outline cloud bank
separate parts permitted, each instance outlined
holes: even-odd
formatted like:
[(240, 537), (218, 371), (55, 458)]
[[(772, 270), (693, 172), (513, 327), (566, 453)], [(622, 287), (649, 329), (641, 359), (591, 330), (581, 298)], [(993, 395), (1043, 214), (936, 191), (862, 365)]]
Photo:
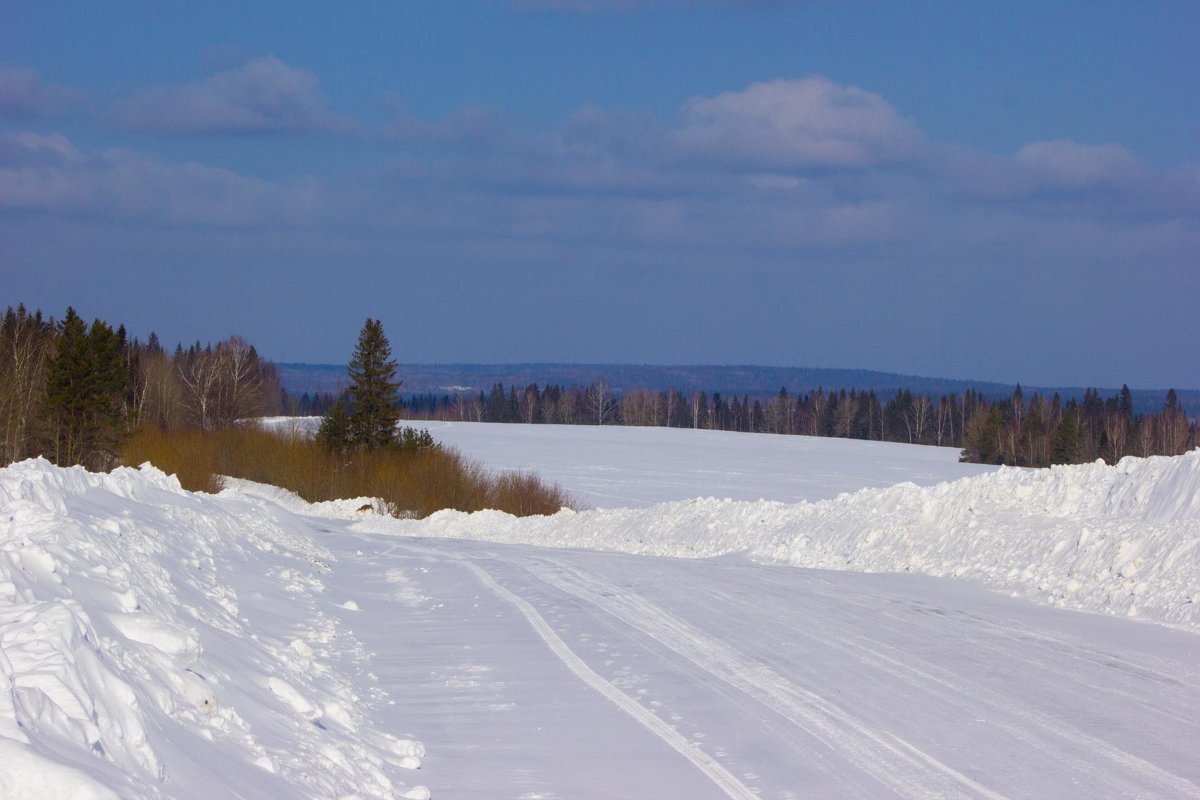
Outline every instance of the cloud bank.
[(674, 133), (679, 146), (687, 153), (736, 165), (779, 169), (862, 168), (909, 159), (919, 151), (923, 138), (915, 124), (903, 118), (880, 96), (852, 86), (841, 86), (821, 76), (795, 80), (780, 80), (754, 84), (741, 91), (690, 99), (683, 108), (681, 127)]
[(114, 124), (125, 130), (161, 134), (209, 135), (220, 134), (298, 133), (332, 131), (344, 127), (345, 121), (331, 111), (321, 93), (318, 78), (309, 71), (292, 67), (272, 56), (253, 59), (241, 66), (215, 74), (190, 84), (156, 87), (117, 102), (110, 113)]
[(0, 67), (0, 119), (30, 119), (63, 115), (73, 110), (83, 103), (85, 96), (81, 91), (56, 84), (45, 82), (36, 71), (28, 69)]
[[(412, 334), (429, 359), (611, 359), (761, 361), (811, 364), (814, 351), (829, 363), (933, 372), (1020, 378), (1028, 352), (1054, 352), (1058, 362), (1111, 375), (1114, 364), (1146, 364), (1143, 340), (1110, 333), (1118, 317), (1148, 330), (1167, 319), (1177, 330), (1192, 324), (1200, 247), (1200, 166), (1153, 167), (1118, 143), (1046, 138), (1000, 153), (937, 139), (879, 93), (819, 76), (777, 79), (687, 99), (665, 116), (627, 108), (585, 106), (546, 124), (522, 125), (500, 109), (465, 107), (432, 117), (413, 113), (395, 101), (391, 118), (374, 126), (337, 117), (322, 96), (316, 75), (262, 57), (193, 83), (148, 90), (117, 103), (100, 143), (44, 114), (0, 126), (0, 233), (21, 279), (109, 252), (112, 274), (157, 261), (223, 269), (262, 304), (282, 292), (317, 320), (335, 299), (310, 297), (314, 284), (344, 295), (360, 285), (385, 286), (380, 298), (419, 292), (431, 301)], [(510, 327), (518, 309), (529, 332), (480, 339), (481, 326)], [(1061, 332), (1063, 318), (1091, 331), (1086, 347)], [(213, 146), (174, 138), (238, 134), (238, 141)], [(260, 152), (272, 158), (261, 176), (246, 170)], [(109, 146), (124, 130), (156, 134)], [(983, 346), (992, 346), (990, 368), (974, 371)], [(1170, 353), (1157, 356), (1162, 375), (1178, 366)], [(155, 296), (170, 294), (172, 283), (155, 274)], [(231, 302), (229, 316), (251, 318), (255, 312)], [(871, 323), (859, 331), (845, 318), (850, 311)], [(344, 308), (360, 308), (363, 298), (341, 297)], [(278, 159), (278, 137), (293, 137)], [(322, 346), (317, 324), (310, 346)]]
[(886, 242), (911, 246), (936, 235), (962, 243), (1007, 240), (1058, 225), (1068, 240), (1090, 248), (1096, 228), (1106, 237), (1151, 226), (1181, 247), (1195, 238), (1183, 232), (1200, 210), (1200, 187), (1186, 170), (1152, 171), (1121, 145), (1058, 140), (1029, 142), (1011, 155), (932, 141), (917, 125), (877, 93), (820, 76), (757, 82), (735, 91), (687, 99), (671, 119), (630, 110), (584, 107), (544, 130), (520, 130), (491, 108), (465, 107), (435, 119), (414, 115), (393, 99), (394, 119), (372, 130), (334, 116), (322, 96), (316, 75), (265, 56), (190, 84), (152, 89), (116, 103), (114, 117), (124, 129), (174, 135), (330, 133), (320, 147), (354, 149), (369, 141), (382, 155), (376, 165), (351, 174), (298, 170), (288, 179), (267, 181), (218, 165), (174, 161), (127, 149), (111, 148), (85, 153), (60, 132), (11, 131), (0, 138), (0, 202), (5, 208), (78, 213), (239, 226), (288, 224), (399, 231), (418, 218), (428, 231), (453, 229), (468, 237), (618, 243), (631, 247), (751, 247), (783, 254), (800, 247), (860, 255)]

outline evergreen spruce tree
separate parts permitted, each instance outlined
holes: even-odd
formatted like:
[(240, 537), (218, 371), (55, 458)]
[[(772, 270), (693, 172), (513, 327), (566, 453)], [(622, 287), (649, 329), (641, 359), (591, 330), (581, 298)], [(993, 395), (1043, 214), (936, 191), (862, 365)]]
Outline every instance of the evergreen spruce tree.
[(351, 436), (350, 417), (347, 413), (344, 398), (339, 398), (328, 409), (322, 419), (316, 434), (316, 440), (327, 450), (338, 453), (344, 452), (350, 446)]
[(399, 410), (397, 406), (397, 392), (402, 382), (394, 380), (397, 364), (391, 357), (391, 348), (380, 321), (368, 318), (360, 332), (356, 348), (349, 366), (351, 409), (349, 423), (351, 443), (370, 448), (386, 446), (395, 441)]
[(91, 370), (86, 325), (71, 306), (67, 308), (66, 315), (57, 332), (54, 344), (54, 356), (50, 363), (46, 396), (46, 405), (51, 419), (54, 462), (60, 465), (77, 464), (82, 458), (82, 432), (88, 407), (88, 386)]
[(60, 465), (81, 464), (95, 468), (105, 468), (114, 456), (120, 438), (121, 402), (125, 394), (128, 380), (124, 359), (125, 341), (107, 324), (97, 319), (89, 330), (73, 308), (69, 308), (57, 332), (54, 345), (55, 355), (49, 366), (45, 404), (50, 417), (54, 461)]
[(1003, 464), (1003, 453), (1000, 446), (1000, 431), (1003, 425), (1002, 412), (998, 405), (982, 409), (969, 420), (963, 436), (963, 449), (959, 460), (963, 462), (989, 464)]
[(487, 422), (507, 422), (508, 404), (502, 383), (496, 382), (492, 388), (487, 403)]
[(1123, 384), (1120, 392), (1119, 409), (1122, 415), (1131, 423), (1134, 421), (1134, 408), (1131, 390), (1127, 384)]

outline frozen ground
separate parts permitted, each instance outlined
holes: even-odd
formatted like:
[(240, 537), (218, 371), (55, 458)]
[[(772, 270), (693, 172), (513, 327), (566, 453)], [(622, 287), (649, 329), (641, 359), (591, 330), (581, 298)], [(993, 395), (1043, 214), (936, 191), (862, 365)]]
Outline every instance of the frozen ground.
[[(594, 508), (647, 506), (667, 501), (706, 497), (751, 501), (762, 499), (790, 502), (830, 498), (842, 492), (907, 482), (925, 485), (990, 471), (995, 467), (958, 463), (959, 449), (813, 437), (645, 427), (612, 427), (416, 421), (403, 423), (429, 430), (434, 438), (495, 469), (531, 471), (563, 487), (584, 506)], [(320, 419), (279, 417), (264, 420), (270, 427), (314, 432)]]
[[(761, 798), (1200, 798), (1200, 522), (1200, 452), (1186, 456), (1041, 471), (1005, 470), (927, 487), (903, 485), (834, 497), (863, 485), (849, 458), (827, 459), (848, 476), (811, 503), (686, 501), (633, 509), (604, 509), (522, 521), (488, 512), (405, 522), (357, 513), (358, 501), (310, 506), (276, 489), (234, 481), (221, 496), (189, 495), (151, 468), (98, 476), (30, 461), (0, 471), (0, 798), (85, 797), (424, 797), (530, 800)], [(621, 456), (652, 469), (662, 441)], [(1176, 626), (1131, 622), (1130, 613)]]

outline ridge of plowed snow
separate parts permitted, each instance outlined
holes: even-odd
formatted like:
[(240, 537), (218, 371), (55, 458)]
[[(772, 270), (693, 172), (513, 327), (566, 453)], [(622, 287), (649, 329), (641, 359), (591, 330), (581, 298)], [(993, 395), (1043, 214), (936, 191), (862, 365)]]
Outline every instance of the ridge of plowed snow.
[(280, 505), (253, 498), (183, 492), (176, 480), (149, 466), (96, 475), (79, 468), (61, 469), (39, 458), (0, 469), (0, 798), (150, 798), (273, 797), (428, 798), (423, 787), (404, 788), (393, 778), (396, 767), (416, 766), (421, 746), (372, 730), (366, 714), (383, 696), (358, 696), (367, 655), (322, 592), (332, 559)]
[(1039, 470), (1009, 468), (926, 487), (904, 484), (882, 489), (866, 489), (829, 500), (793, 504), (697, 499), (638, 509), (601, 509), (520, 519), (493, 510), (468, 514), (446, 510), (419, 521), (372, 518), (359, 522), (359, 529), (431, 537), (447, 537), (681, 557), (708, 557), (740, 552), (761, 560), (814, 568), (876, 572), (912, 572), (969, 579), (1060, 606), (1132, 616), (1200, 630), (1200, 452), (1173, 457), (1126, 458), (1113, 467), (1101, 462)]

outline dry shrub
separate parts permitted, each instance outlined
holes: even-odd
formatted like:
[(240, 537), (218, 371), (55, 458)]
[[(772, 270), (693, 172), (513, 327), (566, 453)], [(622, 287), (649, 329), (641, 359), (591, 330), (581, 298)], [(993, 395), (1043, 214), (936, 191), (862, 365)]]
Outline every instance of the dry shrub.
[(570, 503), (567, 494), (557, 485), (547, 485), (533, 474), (494, 474), (450, 448), (437, 448), (411, 453), (386, 450), (331, 453), (311, 439), (295, 433), (277, 433), (249, 426), (207, 432), (145, 428), (129, 437), (122, 451), (122, 464), (138, 464), (148, 461), (166, 472), (176, 474), (185, 489), (214, 492), (219, 486), (218, 476), (225, 475), (288, 488), (309, 502), (356, 497), (380, 498), (393, 515), (423, 517), (445, 508), (471, 512), (490, 507), (519, 516), (554, 513)]
[(486, 507), (503, 509), (516, 516), (548, 515), (555, 513), (563, 507), (569, 505), (565, 492), (556, 485), (547, 487), (536, 475), (529, 473), (504, 473), (491, 478)]
[(166, 431), (156, 428), (144, 428), (128, 438), (121, 449), (120, 462), (127, 465), (137, 465), (148, 462), (177, 477), (183, 488), (194, 491), (215, 491), (219, 488), (214, 477), (220, 473), (217, 464), (215, 440), (199, 431)]

